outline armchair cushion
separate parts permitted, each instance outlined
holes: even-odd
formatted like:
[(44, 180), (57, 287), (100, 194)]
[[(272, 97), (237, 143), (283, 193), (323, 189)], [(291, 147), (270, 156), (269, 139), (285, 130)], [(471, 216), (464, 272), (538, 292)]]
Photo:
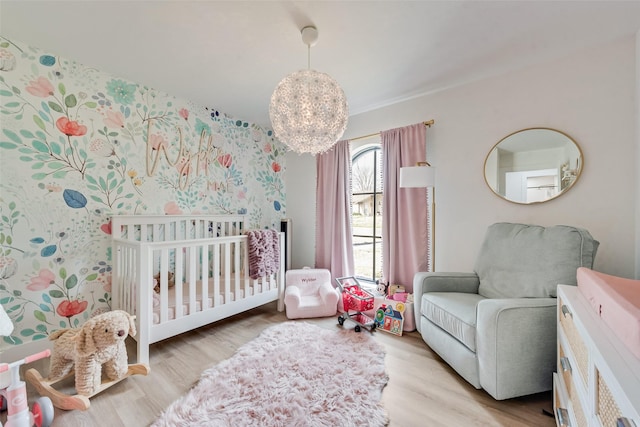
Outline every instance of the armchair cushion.
[(480, 280), (478, 293), (488, 298), (538, 298), (555, 297), (557, 284), (576, 285), (576, 268), (583, 266), (591, 268), (599, 243), (592, 238), (588, 231), (573, 227), (561, 225), (549, 227), (522, 224), (504, 223), (495, 223), (488, 228), (475, 265), (475, 270)]
[(475, 352), (476, 348), (476, 307), (479, 301), (486, 299), (478, 294), (464, 293), (444, 293), (433, 292), (424, 295), (422, 305), (422, 315), (439, 327), (444, 330), (471, 350)]

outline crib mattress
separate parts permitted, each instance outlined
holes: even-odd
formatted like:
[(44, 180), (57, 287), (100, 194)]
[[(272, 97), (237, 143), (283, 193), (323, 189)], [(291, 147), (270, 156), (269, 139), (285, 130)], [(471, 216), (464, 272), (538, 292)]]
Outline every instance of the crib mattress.
[[(182, 302), (182, 315), (187, 316), (194, 312), (203, 311), (203, 298), (202, 291), (201, 281), (198, 281), (196, 288), (196, 300), (194, 305), (189, 303), (188, 285), (183, 285), (182, 297), (177, 300)], [(263, 286), (267, 287), (266, 291), (277, 288), (276, 283), (264, 282), (260, 282), (255, 284), (252, 280), (247, 290), (247, 297), (263, 292)], [(168, 289), (168, 320), (174, 320), (176, 317), (176, 288), (175, 286)], [(221, 280), (220, 285), (220, 301), (219, 306), (236, 300), (235, 293), (233, 288), (234, 284), (231, 285), (232, 289), (227, 296), (224, 291), (224, 284)], [(206, 302), (204, 309), (206, 309), (214, 307), (214, 284), (212, 279), (209, 279)], [(157, 324), (161, 323), (160, 304), (155, 304), (153, 311), (153, 323)], [(245, 289), (240, 288), (238, 300), (245, 298)], [(244, 283), (242, 279), (240, 283)]]
[(594, 271), (584, 267), (580, 267), (577, 272), (577, 280), (578, 288), (603, 321), (611, 328), (614, 333), (635, 356), (640, 359), (640, 281), (613, 276)]

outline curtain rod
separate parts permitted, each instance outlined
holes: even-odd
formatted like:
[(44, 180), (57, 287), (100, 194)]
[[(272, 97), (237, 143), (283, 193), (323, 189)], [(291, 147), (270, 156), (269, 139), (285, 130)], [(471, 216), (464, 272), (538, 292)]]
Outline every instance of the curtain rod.
[[(349, 141), (353, 141), (363, 139), (372, 137), (380, 134), (380, 132), (376, 132), (371, 134), (357, 137), (353, 138), (350, 138)], [(427, 127), (431, 127), (435, 123), (434, 119), (431, 119), (431, 120), (423, 122), (423, 124)]]

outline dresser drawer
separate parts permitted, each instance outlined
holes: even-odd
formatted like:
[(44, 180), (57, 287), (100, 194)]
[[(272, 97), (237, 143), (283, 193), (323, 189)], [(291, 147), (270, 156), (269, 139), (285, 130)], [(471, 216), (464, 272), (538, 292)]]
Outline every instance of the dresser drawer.
[[(558, 299), (558, 314), (559, 322), (570, 348), (566, 350), (566, 353), (571, 353), (576, 363), (576, 367), (582, 382), (582, 386), (585, 388), (589, 380), (588, 371), (589, 356), (587, 347), (580, 335), (573, 318), (573, 311), (570, 305), (566, 304), (560, 296)], [(576, 377), (575, 373), (573, 376)]]

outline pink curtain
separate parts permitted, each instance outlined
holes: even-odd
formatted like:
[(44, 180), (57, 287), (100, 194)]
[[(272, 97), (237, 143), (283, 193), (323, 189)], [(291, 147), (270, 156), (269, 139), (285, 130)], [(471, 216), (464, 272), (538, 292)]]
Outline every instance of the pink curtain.
[(316, 238), (315, 267), (330, 269), (333, 278), (354, 275), (354, 264), (351, 216), (351, 157), (349, 141), (344, 140), (339, 142), (329, 151), (317, 156), (316, 220)]
[(382, 237), (383, 243), (383, 276), (388, 283), (404, 285), (407, 292), (413, 292), (413, 279), (416, 272), (427, 271), (428, 257), (427, 197), (425, 188), (399, 188), (400, 167), (415, 166), (418, 161), (426, 161), (426, 126), (422, 123), (381, 132), (384, 184)]

